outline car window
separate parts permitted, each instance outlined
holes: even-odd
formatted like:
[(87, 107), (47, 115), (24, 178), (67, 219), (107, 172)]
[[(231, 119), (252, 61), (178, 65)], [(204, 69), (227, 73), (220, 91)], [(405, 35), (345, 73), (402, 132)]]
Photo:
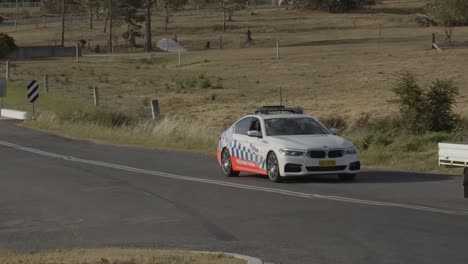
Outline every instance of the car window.
[(236, 134), (247, 135), (247, 133), (249, 130), (252, 123), (252, 117), (247, 117), (243, 119), (236, 123), (235, 128), (235, 132)]
[(326, 134), (330, 134), (328, 130), (315, 120), (311, 118), (276, 118), (272, 119), (266, 119), (265, 122), (266, 135), (271, 136), (296, 135), (307, 135)]
[(259, 119), (257, 118), (253, 118), (251, 125), (249, 130), (255, 130), (261, 133), (262, 133), (261, 127), (261, 123)]

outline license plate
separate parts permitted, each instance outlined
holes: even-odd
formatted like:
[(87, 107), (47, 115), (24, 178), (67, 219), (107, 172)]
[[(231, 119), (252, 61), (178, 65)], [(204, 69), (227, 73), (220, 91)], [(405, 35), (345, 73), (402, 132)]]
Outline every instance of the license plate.
[(336, 165), (336, 161), (334, 160), (321, 160), (323, 161), (319, 161), (320, 168), (321, 167), (335, 167)]

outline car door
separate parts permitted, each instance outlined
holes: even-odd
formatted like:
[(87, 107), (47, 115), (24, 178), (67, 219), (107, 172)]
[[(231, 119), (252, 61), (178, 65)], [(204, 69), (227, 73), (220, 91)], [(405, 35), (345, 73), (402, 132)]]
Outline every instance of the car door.
[(248, 137), (247, 132), (249, 131), (252, 121), (253, 117), (249, 116), (240, 120), (235, 124), (234, 128), (234, 132), (232, 137), (231, 148), (231, 156), (235, 157), (239, 159), (245, 159), (244, 151), (245, 152), (246, 151), (248, 142)]
[(247, 141), (248, 145), (249, 160), (255, 163), (253, 167), (256, 173), (262, 174), (266, 174), (266, 156), (268, 153), (268, 149), (267, 142), (264, 140), (265, 134), (262, 123), (260, 119), (256, 117), (253, 117), (251, 125), (249, 131), (255, 130), (261, 133), (262, 137), (248, 137)]

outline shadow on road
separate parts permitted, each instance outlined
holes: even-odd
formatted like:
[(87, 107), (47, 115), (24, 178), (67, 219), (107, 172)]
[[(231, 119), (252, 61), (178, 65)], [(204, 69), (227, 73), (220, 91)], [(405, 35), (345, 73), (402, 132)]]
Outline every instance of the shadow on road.
[[(355, 181), (349, 182), (344, 182), (339, 179), (336, 175), (319, 175), (289, 178), (284, 182), (287, 184), (310, 183), (324, 183), (337, 184), (341, 183), (350, 184), (375, 183), (400, 183), (423, 182), (427, 182), (444, 181), (453, 179), (456, 176), (420, 173), (406, 172), (399, 172), (379, 171), (372, 170), (359, 173)], [(254, 175), (244, 174), (239, 177), (250, 177), (267, 179), (267, 177), (262, 175)]]

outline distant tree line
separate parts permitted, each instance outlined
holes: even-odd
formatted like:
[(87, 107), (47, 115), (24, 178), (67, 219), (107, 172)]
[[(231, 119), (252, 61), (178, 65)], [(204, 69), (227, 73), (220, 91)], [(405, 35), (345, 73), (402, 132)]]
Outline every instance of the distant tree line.
[[(145, 50), (152, 51), (152, 46), (151, 41), (152, 37), (151, 28), (152, 24), (151, 19), (153, 11), (163, 11), (165, 15), (165, 32), (168, 33), (168, 25), (170, 22), (171, 12), (184, 8), (190, 2), (196, 6), (198, 11), (199, 6), (210, 6), (222, 12), (223, 14), (223, 30), (226, 30), (226, 23), (232, 20), (233, 14), (237, 11), (245, 8), (251, 0), (150, 0), (42, 0), (42, 5), (43, 9), (46, 13), (62, 15), (62, 45), (64, 45), (65, 19), (65, 14), (80, 14), (87, 13), (89, 16), (89, 28), (93, 29), (94, 25), (93, 21), (96, 16), (105, 17), (104, 32), (109, 34), (109, 47), (112, 48), (113, 30), (114, 25), (126, 25), (127, 30), (122, 33), (122, 37), (126, 40), (130, 46), (136, 46), (136, 39), (145, 37)], [(145, 31), (141, 32), (144, 23)]]
[(296, 0), (292, 1), (285, 1), (289, 2), (296, 7), (316, 9), (325, 10), (331, 13), (342, 12), (350, 11), (350, 10), (366, 6), (374, 5), (376, 2), (376, 0)]

